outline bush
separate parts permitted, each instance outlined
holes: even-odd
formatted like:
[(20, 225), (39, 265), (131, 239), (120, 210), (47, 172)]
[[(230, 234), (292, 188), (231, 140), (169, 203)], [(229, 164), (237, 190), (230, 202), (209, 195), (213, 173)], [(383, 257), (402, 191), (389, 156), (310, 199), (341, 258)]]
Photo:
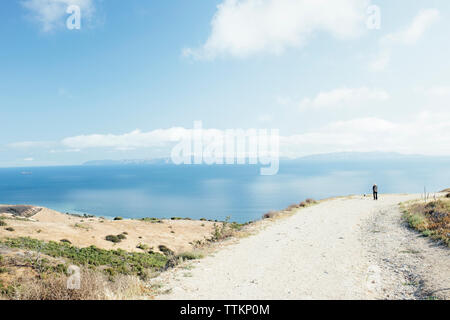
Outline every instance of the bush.
[(220, 227), (217, 223), (214, 223), (213, 228), (214, 226), (214, 230), (212, 233), (212, 237), (208, 239), (207, 240), (207, 241), (212, 242), (214, 242), (226, 239), (230, 237), (234, 234), (235, 229), (229, 226), (231, 225), (229, 222), (230, 217), (226, 217), (225, 221), (221, 222), (221, 223)]
[(150, 249), (148, 245), (140, 243), (139, 243), (136, 248), (146, 251), (148, 251)]
[(284, 210), (288, 211), (291, 211), (300, 207), (298, 204), (293, 204), (291, 205)]
[(11, 232), (13, 232), (16, 230), (14, 228), (10, 227), (4, 229)]
[(263, 219), (267, 219), (274, 218), (279, 214), (277, 211), (271, 211), (267, 213), (266, 212), (263, 216)]
[(7, 223), (1, 219), (0, 220), (0, 227), (7, 226)]
[(450, 246), (450, 201), (445, 198), (443, 199), (434, 201), (427, 203), (416, 203), (408, 207), (404, 212), (404, 217), (411, 227), (421, 232), (423, 235), (443, 242)]
[(450, 193), (447, 193), (446, 198), (450, 198)]
[(120, 240), (119, 237), (115, 235), (107, 235), (105, 238), (105, 240), (115, 243), (117, 243), (121, 242), (121, 238)]
[(143, 218), (140, 220), (153, 223), (162, 223), (164, 222), (160, 219), (156, 218), (145, 217), (147, 218)]
[(65, 243), (71, 244), (71, 241), (70, 241), (66, 239), (61, 239), (60, 242)]
[(117, 238), (121, 240), (122, 240), (126, 239), (126, 235), (124, 234), (121, 234), (117, 235)]
[(244, 226), (246, 224), (240, 224), (236, 222), (233, 222), (229, 224), (230, 228), (236, 231), (240, 231)]
[(109, 235), (105, 237), (105, 240), (115, 243), (118, 243), (125, 239), (126, 239), (126, 234), (128, 233), (121, 233), (123, 234), (115, 235)]
[(172, 256), (174, 255), (174, 251), (173, 251), (166, 246), (164, 245), (160, 245), (159, 247), (158, 245), (158, 249), (165, 255), (168, 256)]
[(114, 220), (114, 221), (118, 221), (123, 220), (123, 217), (117, 216), (119, 217), (115, 217)]
[(195, 260), (203, 258), (203, 254), (196, 252), (185, 252), (178, 255), (176, 256), (180, 259), (185, 260)]

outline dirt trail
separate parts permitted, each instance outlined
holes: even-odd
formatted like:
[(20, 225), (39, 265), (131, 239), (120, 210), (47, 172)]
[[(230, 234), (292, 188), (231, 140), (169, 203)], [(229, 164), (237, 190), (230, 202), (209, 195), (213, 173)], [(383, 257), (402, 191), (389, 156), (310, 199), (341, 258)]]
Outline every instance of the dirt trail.
[(167, 284), (162, 288), (170, 294), (160, 295), (158, 299), (413, 299), (431, 297), (450, 298), (450, 250), (437, 245), (410, 230), (402, 223), (398, 203), (421, 197), (417, 195), (384, 195), (377, 201), (357, 196), (326, 201), (300, 211), (291, 217), (274, 222), (256, 235), (242, 239), (201, 260), (193, 262), (190, 268), (185, 266), (163, 274), (156, 281)]

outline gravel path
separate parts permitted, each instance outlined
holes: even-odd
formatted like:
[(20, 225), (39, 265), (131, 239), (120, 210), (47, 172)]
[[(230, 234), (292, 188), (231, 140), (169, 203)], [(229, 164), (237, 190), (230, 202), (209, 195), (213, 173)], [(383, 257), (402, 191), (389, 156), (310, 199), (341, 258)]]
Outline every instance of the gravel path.
[(201, 260), (193, 262), (190, 268), (185, 266), (162, 274), (156, 281), (167, 284), (161, 289), (170, 293), (158, 296), (158, 299), (412, 299), (432, 297), (448, 298), (450, 285), (450, 250), (434, 244), (428, 240), (420, 237), (402, 224), (398, 203), (421, 197), (418, 195), (384, 195), (376, 202), (367, 197), (356, 196), (326, 201), (300, 211), (288, 218), (275, 221), (255, 235), (240, 240)]

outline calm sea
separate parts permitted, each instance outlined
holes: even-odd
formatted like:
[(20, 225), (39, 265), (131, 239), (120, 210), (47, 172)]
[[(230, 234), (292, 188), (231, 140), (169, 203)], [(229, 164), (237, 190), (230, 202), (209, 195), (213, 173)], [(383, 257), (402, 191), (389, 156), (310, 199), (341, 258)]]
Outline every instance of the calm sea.
[(28, 204), (48, 207), (62, 212), (79, 213), (86, 213), (107, 217), (121, 216), (128, 218), (156, 217), (161, 218), (179, 217), (202, 218), (222, 220), (231, 215), (231, 221), (244, 222), (260, 218), (266, 211), (281, 209), (308, 198), (320, 199), (340, 195), (370, 193), (372, 184), (377, 182), (380, 193), (422, 193), (425, 185), (429, 191), (436, 191), (450, 187), (450, 168), (449, 161), (441, 160), (399, 160), (375, 161), (300, 161), (281, 163), (279, 175), (273, 176), (259, 176), (259, 167), (251, 166), (183, 166), (161, 165), (85, 166), (26, 168), (12, 168), (0, 169), (0, 204)]

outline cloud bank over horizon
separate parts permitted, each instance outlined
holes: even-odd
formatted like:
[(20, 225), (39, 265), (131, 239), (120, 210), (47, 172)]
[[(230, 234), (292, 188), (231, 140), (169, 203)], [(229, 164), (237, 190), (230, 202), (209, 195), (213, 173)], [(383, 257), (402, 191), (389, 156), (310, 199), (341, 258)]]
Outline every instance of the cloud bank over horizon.
[[(298, 134), (280, 136), (280, 156), (292, 158), (315, 154), (339, 152), (395, 152), (405, 154), (415, 154), (445, 156), (449, 156), (450, 144), (450, 116), (446, 113), (434, 113), (425, 111), (415, 116), (412, 121), (395, 122), (373, 117), (359, 118), (346, 121), (336, 121), (311, 131)], [(127, 151), (138, 150), (145, 150), (148, 158), (161, 156), (161, 154), (152, 156), (151, 150), (156, 149), (169, 157), (171, 148), (184, 137), (191, 134), (193, 129), (178, 127), (164, 129), (158, 129), (146, 132), (138, 130), (122, 134), (96, 134), (68, 137), (51, 143), (47, 142), (23, 142), (10, 144), (5, 148), (26, 151), (40, 150), (44, 149), (48, 152), (84, 152), (89, 156), (90, 152), (97, 150), (109, 150), (113, 155), (115, 151), (123, 157)], [(203, 128), (206, 140), (210, 141), (223, 134), (224, 130), (208, 128)]]

